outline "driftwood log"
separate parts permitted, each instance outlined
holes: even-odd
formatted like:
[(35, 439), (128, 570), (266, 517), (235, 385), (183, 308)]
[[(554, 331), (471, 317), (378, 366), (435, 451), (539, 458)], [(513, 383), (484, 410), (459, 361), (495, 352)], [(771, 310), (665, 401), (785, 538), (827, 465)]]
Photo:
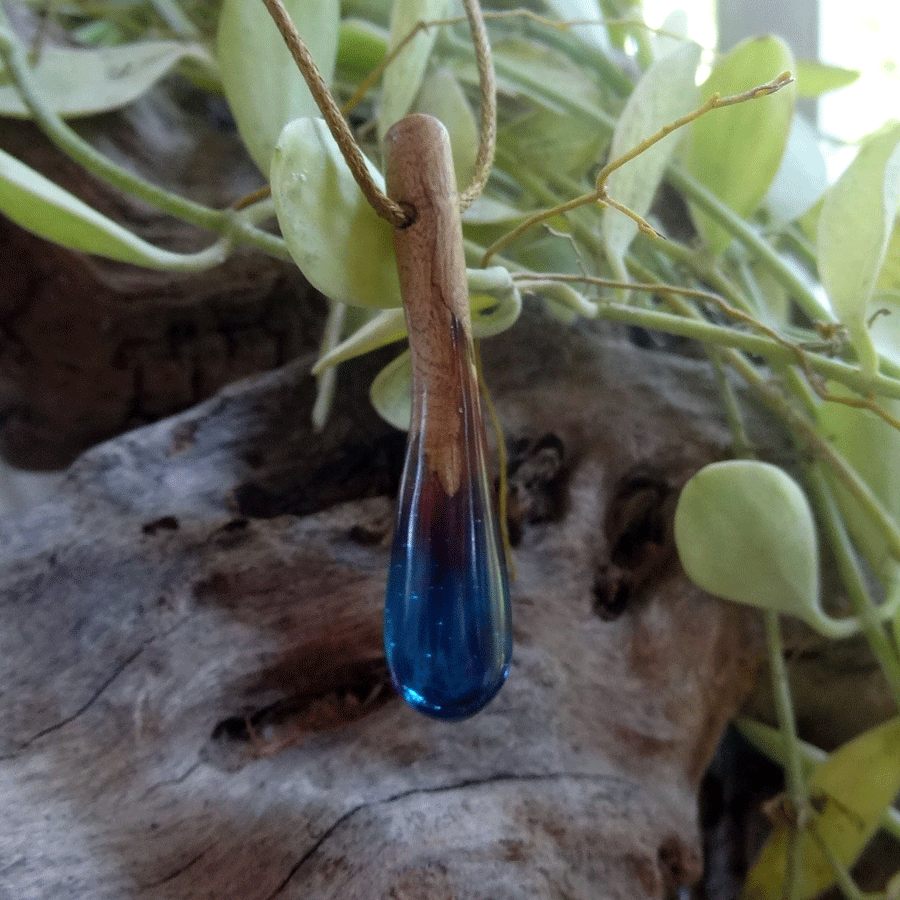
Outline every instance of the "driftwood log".
[(55, 501), (1, 525), (0, 641), (2, 645), (0, 882), (14, 898), (376, 898), (668, 898), (703, 873), (697, 818), (697, 788), (726, 723), (752, 686), (761, 654), (752, 615), (697, 592), (678, 571), (669, 529), (676, 490), (691, 471), (723, 452), (729, 437), (717, 414), (714, 388), (702, 364), (634, 347), (629, 341), (566, 328), (532, 311), (516, 328), (486, 346), (487, 374), (511, 445), (516, 577), (513, 589), (516, 649), (510, 682), (484, 713), (457, 725), (426, 720), (404, 707), (386, 682), (380, 643), (380, 614), (392, 507), (385, 495), (396, 478), (402, 443), (365, 408), (365, 365), (343, 380), (341, 404), (324, 436), (311, 434), (309, 360), (237, 385), (189, 412), (100, 445), (77, 461)]

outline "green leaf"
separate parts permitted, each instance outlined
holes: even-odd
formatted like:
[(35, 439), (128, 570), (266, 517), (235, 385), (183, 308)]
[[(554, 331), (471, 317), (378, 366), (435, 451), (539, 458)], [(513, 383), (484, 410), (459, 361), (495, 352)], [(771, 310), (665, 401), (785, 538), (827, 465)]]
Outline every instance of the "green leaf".
[(470, 107), (463, 91), (451, 69), (443, 67), (429, 74), (424, 80), (414, 107), (416, 112), (432, 115), (443, 123), (449, 134), (457, 185), (461, 191), (472, 179), (478, 148), (478, 129)]
[(819, 222), (821, 215), (821, 211), (824, 205), (825, 195), (823, 194), (812, 206), (808, 211), (801, 216), (797, 223), (800, 227), (804, 236), (814, 244), (817, 239)]
[(370, 398), (377, 412), (388, 422), (401, 430), (409, 430), (411, 415), (411, 381), (412, 377), (410, 352), (407, 350), (382, 369), (373, 381), (370, 390)]
[(387, 31), (368, 21), (357, 19), (341, 19), (336, 64), (337, 69), (349, 79), (360, 80), (366, 76), (381, 63), (387, 54), (388, 35)]
[(735, 460), (708, 465), (687, 482), (678, 501), (674, 522), (675, 541), (684, 570), (695, 583), (708, 592), (730, 600), (793, 615), (816, 627), (824, 618), (818, 602), (819, 584), (818, 550), (813, 519), (806, 496), (794, 480), (777, 467), (755, 461)]
[[(900, 523), (900, 432), (872, 412), (833, 402), (825, 402), (818, 409), (819, 430), (846, 459), (893, 517)], [(857, 500), (827, 466), (821, 468), (831, 485), (843, 518), (858, 549), (866, 558), (879, 578), (886, 580), (895, 565), (887, 539), (870, 515), (861, 508)], [(879, 398), (878, 404), (894, 417), (900, 416), (900, 399)], [(841, 385), (831, 382), (826, 386), (829, 392), (837, 396), (854, 398), (858, 396)], [(895, 317), (885, 316), (880, 319), (885, 322)]]
[[(674, 121), (688, 114), (696, 105), (695, 75), (700, 56), (700, 46), (689, 42), (652, 64), (638, 82), (616, 124), (608, 157), (614, 161)], [(610, 196), (642, 217), (647, 214), (665, 169), (682, 135), (670, 134), (609, 175), (607, 186)], [(608, 207), (603, 210), (602, 229), (607, 252), (615, 271), (624, 273), (624, 256), (637, 231), (637, 222), (615, 209)]]
[[(212, 66), (212, 61), (201, 45), (174, 41), (142, 41), (118, 46), (82, 49), (45, 44), (31, 73), (45, 102), (63, 117), (85, 116), (120, 108), (141, 96), (185, 58), (191, 58)], [(0, 89), (0, 115), (23, 118), (31, 116), (14, 85), (8, 82), (8, 75), (0, 69), (0, 82), (5, 82)]]
[(838, 181), (827, 193), (819, 220), (818, 241), (818, 258), (821, 281), (837, 316), (849, 330), (863, 370), (874, 376), (878, 366), (877, 356), (867, 326), (869, 303), (882, 267), (900, 202), (900, 123), (895, 122), (887, 126), (864, 143), (856, 157)]
[[(690, 173), (734, 211), (745, 218), (751, 216), (768, 190), (778, 170), (788, 140), (797, 86), (790, 83), (775, 94), (712, 111), (693, 123), (685, 164)], [(740, 93), (767, 82), (793, 67), (793, 57), (787, 45), (780, 38), (769, 36), (747, 39), (730, 51), (714, 69), (700, 91), (701, 103), (717, 92), (723, 97)], [(730, 242), (730, 234), (699, 210), (692, 207), (695, 222), (713, 254), (718, 256)]]
[[(502, 266), (467, 270), (473, 336), (477, 338), (491, 337), (510, 327), (516, 320), (521, 311), (521, 297), (508, 271)], [(389, 309), (381, 312), (364, 322), (345, 339), (322, 356), (313, 367), (313, 374), (318, 374), (327, 368), (399, 340), (408, 335), (403, 309)]]
[[(290, 123), (284, 128), (274, 152), (271, 174), (272, 195), (282, 234), (294, 260), (313, 286), (334, 301), (365, 307), (393, 307), (402, 304), (395, 262), (392, 227), (377, 215), (361, 193), (323, 119), (303, 118)], [(369, 172), (383, 191), (383, 176), (369, 163)]]
[(97, 211), (4, 151), (0, 150), (0, 211), (17, 224), (38, 236), (71, 249), (141, 266), (160, 269), (199, 268), (203, 265), (190, 266), (190, 262), (199, 263), (205, 259), (209, 266), (224, 259), (224, 250), (186, 256), (157, 249)]
[(786, 149), (779, 168), (762, 203), (776, 222), (786, 224), (794, 221), (806, 214), (825, 192), (828, 186), (827, 170), (816, 131), (802, 115), (796, 114), (793, 119)]
[(540, 107), (526, 111), (498, 129), (497, 141), (501, 150), (511, 155), (525, 166), (541, 171), (549, 169), (573, 176), (581, 176), (589, 170), (601, 155), (607, 138), (591, 119)]
[[(577, 105), (587, 119), (605, 118), (603, 93), (581, 68), (564, 55), (553, 50), (522, 39), (507, 39), (493, 43), (493, 52), (497, 73), (498, 91), (508, 96), (557, 113), (570, 115), (562, 105), (535, 96), (531, 86), (550, 84), (565, 84), (566, 96)], [(478, 86), (477, 68), (471, 63), (456, 63), (454, 69), (462, 81)]]
[[(383, 80), (381, 102), (378, 120), (378, 136), (381, 141), (389, 128), (408, 113), (421, 86), (427, 65), (438, 31), (435, 26), (419, 32), (398, 54), (385, 71)], [(448, 0), (395, 0), (392, 11), (390, 34), (390, 45), (392, 49), (411, 32), (418, 22), (445, 17)]]
[(380, 311), (354, 331), (332, 349), (321, 355), (312, 368), (312, 374), (317, 375), (331, 367), (402, 339), (408, 335), (403, 308), (394, 308)]
[[(884, 259), (875, 287), (875, 299), (879, 300), (878, 294), (894, 294), (894, 301), (900, 300), (900, 219), (896, 219), (888, 243)], [(898, 332), (894, 344), (895, 354), (900, 355), (900, 332)], [(900, 314), (900, 309), (895, 314)], [(897, 324), (900, 329), (900, 323)], [(873, 332), (877, 329), (873, 328)]]
[(516, 262), (533, 272), (548, 272), (578, 274), (584, 271), (584, 260), (581, 255), (579, 247), (560, 229), (566, 225), (565, 220), (559, 221), (551, 220), (551, 227), (546, 226), (542, 229), (532, 229), (530, 234), (526, 233), (520, 242), (515, 256)]
[(682, 9), (673, 9), (665, 18), (659, 27), (659, 32), (651, 36), (656, 45), (656, 58), (662, 58), (674, 51), (688, 40), (689, 24), (687, 13)]
[(562, 21), (584, 21), (585, 24), (572, 25), (571, 30), (576, 36), (589, 45), (601, 51), (607, 51), (611, 48), (608, 30), (602, 20), (603, 16), (597, 0), (544, 0), (546, 6)]
[[(839, 862), (849, 869), (873, 835), (900, 790), (900, 718), (895, 718), (868, 731), (834, 751), (816, 770), (808, 782), (808, 792), (816, 813), (816, 822), (823, 841)], [(793, 825), (777, 822), (757, 861), (748, 874), (742, 900), (766, 900), (778, 896), (783, 883)], [(801, 845), (800, 885), (795, 896), (800, 900), (811, 900), (834, 883), (834, 870), (807, 829), (796, 836)]]
[(527, 212), (520, 210), (492, 197), (480, 195), (462, 215), (464, 226), (469, 225), (473, 226), (500, 225), (512, 226), (526, 218)]
[[(223, 0), (216, 39), (216, 49), (224, 90), (239, 130), (251, 156), (262, 173), (268, 173), (275, 145), (284, 126), (295, 118), (319, 116), (319, 110), (280, 34), (261, 0)], [(308, 0), (285, 0), (285, 6), (327, 84), (333, 79), (339, 31), (340, 4), (332, 2), (313, 3)]]
[(797, 60), (796, 65), (796, 73), (798, 96), (806, 98), (814, 98), (849, 85), (855, 82), (860, 76), (860, 71), (848, 69), (814, 60)]

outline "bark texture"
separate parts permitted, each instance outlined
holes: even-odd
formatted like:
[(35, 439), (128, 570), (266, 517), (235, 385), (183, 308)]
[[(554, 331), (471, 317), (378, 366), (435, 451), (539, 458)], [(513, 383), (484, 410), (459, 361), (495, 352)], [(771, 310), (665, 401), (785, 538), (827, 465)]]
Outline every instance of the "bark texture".
[(359, 365), (343, 379), (340, 408), (323, 436), (307, 427), (313, 388), (304, 363), (241, 383), (187, 413), (102, 444), (76, 462), (57, 500), (0, 526), (0, 679), (1, 897), (30, 898), (402, 898), (666, 898), (702, 875), (696, 790), (725, 723), (752, 685), (761, 652), (752, 615), (699, 594), (678, 571), (669, 534), (675, 491), (688, 474), (723, 451), (727, 438), (705, 369), (691, 361), (638, 349), (626, 339), (570, 330), (532, 311), (514, 330), (486, 345), (487, 372), (512, 449), (511, 470), (517, 578), (513, 585), (516, 649), (510, 682), (485, 712), (459, 725), (428, 721), (405, 708), (387, 684), (380, 642), (380, 620), (392, 507), (385, 495), (396, 478), (403, 442), (367, 410), (364, 390), (372, 368)]

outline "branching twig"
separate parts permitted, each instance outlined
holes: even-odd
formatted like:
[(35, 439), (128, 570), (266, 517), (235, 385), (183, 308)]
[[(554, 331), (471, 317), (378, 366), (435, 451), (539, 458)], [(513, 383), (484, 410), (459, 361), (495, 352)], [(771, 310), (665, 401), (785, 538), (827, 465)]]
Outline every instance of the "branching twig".
[[(519, 236), (529, 229), (558, 215), (588, 204), (611, 205), (606, 189), (606, 181), (610, 174), (674, 131), (692, 122), (712, 110), (760, 98), (775, 93), (793, 80), (793, 76), (786, 72), (771, 81), (739, 94), (722, 98), (716, 93), (694, 111), (663, 127), (660, 131), (644, 140), (634, 148), (606, 165), (597, 176), (594, 189), (574, 199), (532, 215), (489, 247), (484, 254), (481, 264), (485, 267), (493, 256), (505, 248)], [(637, 222), (640, 229), (646, 234), (655, 235), (655, 230), (641, 217), (629, 210), (628, 214)], [(616, 208), (625, 211), (621, 205), (615, 204)]]

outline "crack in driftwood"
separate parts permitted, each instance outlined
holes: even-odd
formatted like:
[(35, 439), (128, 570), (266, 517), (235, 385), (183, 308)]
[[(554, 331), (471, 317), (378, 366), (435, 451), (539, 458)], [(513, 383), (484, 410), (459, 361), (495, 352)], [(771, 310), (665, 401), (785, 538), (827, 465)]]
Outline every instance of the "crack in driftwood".
[(74, 722), (88, 711), (102, 696), (106, 691), (127, 668), (139, 658), (149, 644), (156, 639), (152, 638), (144, 642), (131, 654), (121, 662), (101, 684), (84, 704), (70, 715), (57, 722), (42, 729), (23, 741), (15, 752), (0, 757), (0, 761), (6, 761), (15, 759), (36, 742), (42, 738), (67, 726)]
[(350, 809), (333, 822), (291, 868), (285, 877), (275, 890), (263, 900), (274, 900), (288, 885), (303, 867), (338, 829), (359, 813), (375, 808), (387, 806), (416, 796), (444, 794), (475, 787), (497, 784), (521, 782), (536, 783), (563, 779), (594, 782), (604, 780), (617, 781), (612, 776), (601, 773), (503, 773), (480, 779), (469, 779), (453, 784), (411, 789), (388, 797), (367, 801)]
[(187, 872), (211, 850), (219, 843), (215, 841), (201, 851), (184, 864), (156, 881), (138, 887), (138, 892), (143, 892), (155, 889), (176, 879)]
[(140, 800), (142, 801), (157, 791), (167, 787), (175, 787), (181, 785), (204, 764), (199, 760), (187, 767), (183, 773), (175, 778), (163, 780), (152, 785), (141, 795)]

